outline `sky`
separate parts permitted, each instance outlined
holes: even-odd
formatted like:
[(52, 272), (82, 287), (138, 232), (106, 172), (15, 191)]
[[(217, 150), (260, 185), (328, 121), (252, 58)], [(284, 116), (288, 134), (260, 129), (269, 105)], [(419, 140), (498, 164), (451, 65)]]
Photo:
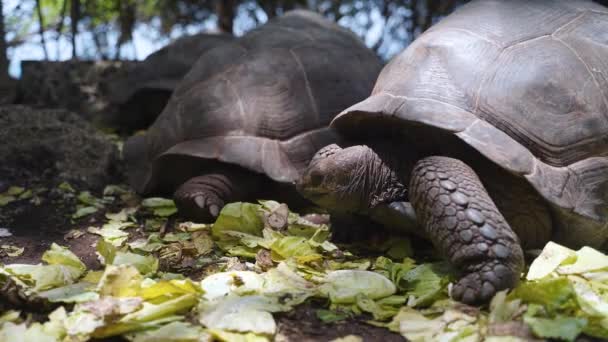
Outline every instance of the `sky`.
[[(125, 45), (121, 50), (121, 56), (126, 59), (140, 60), (169, 43), (173, 39), (177, 38), (185, 34), (193, 34), (203, 31), (213, 31), (216, 27), (216, 18), (212, 18), (198, 25), (192, 25), (181, 30), (174, 30), (169, 38), (160, 36), (148, 25), (138, 25), (133, 32), (133, 39), (131, 43)], [(40, 43), (40, 35), (35, 35), (26, 42), (17, 47), (8, 49), (8, 56), (11, 62), (9, 72), (12, 76), (18, 78), (21, 72), (20, 65), (22, 60), (44, 60), (44, 53)], [(54, 32), (45, 32), (45, 38), (50, 60), (66, 60), (71, 58), (71, 44), (66, 37), (62, 37), (58, 42)], [(354, 32), (363, 38), (368, 46), (372, 46), (379, 37), (382, 31), (384, 21), (379, 11), (375, 10), (371, 13), (372, 27), (367, 31)], [(247, 8), (240, 8), (240, 12), (237, 16), (234, 25), (234, 33), (238, 36), (253, 28), (256, 23), (249, 17)], [(84, 32), (76, 36), (79, 56), (86, 56), (86, 49), (92, 49), (90, 33)], [(22, 0), (0, 0), (4, 2), (3, 8), (5, 16), (9, 15)], [(355, 18), (341, 18), (340, 24), (347, 27), (355, 27), (352, 21), (364, 20), (355, 16)], [(265, 13), (259, 9), (256, 13), (259, 23), (267, 20)], [(35, 2), (31, 1), (25, 4), (33, 6)], [(117, 40), (117, 35), (114, 35), (110, 40)], [(367, 13), (365, 19), (367, 20)]]

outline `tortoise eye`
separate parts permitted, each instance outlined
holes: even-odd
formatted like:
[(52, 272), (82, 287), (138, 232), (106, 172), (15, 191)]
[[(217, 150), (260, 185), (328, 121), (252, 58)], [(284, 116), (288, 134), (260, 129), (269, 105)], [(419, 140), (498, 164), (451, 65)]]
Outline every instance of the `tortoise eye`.
[(318, 186), (322, 184), (324, 180), (324, 176), (321, 172), (317, 170), (313, 170), (309, 175), (309, 181), (310, 185), (314, 186)]

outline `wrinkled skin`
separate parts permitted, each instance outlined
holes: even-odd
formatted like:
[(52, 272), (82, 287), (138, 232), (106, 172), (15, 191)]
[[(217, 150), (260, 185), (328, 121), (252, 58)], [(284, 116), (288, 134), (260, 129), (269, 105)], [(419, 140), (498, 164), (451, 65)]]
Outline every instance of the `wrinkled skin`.
[[(516, 285), (524, 265), (523, 254), (518, 238), (492, 200), (474, 171), (460, 160), (439, 156), (415, 157), (415, 151), (408, 151), (409, 157), (403, 154), (404, 149), (383, 145), (369, 147), (364, 145), (352, 146), (343, 149), (336, 145), (329, 145), (317, 153), (297, 184), (298, 191), (305, 197), (332, 212), (365, 213), (372, 216), (378, 208), (393, 208), (397, 202), (411, 201), (419, 227), (412, 232), (425, 237), (456, 267), (462, 272), (462, 276), (452, 289), (452, 296), (457, 300), (470, 304), (479, 304), (488, 302), (496, 292)], [(407, 220), (407, 210), (403, 210), (403, 220)]]

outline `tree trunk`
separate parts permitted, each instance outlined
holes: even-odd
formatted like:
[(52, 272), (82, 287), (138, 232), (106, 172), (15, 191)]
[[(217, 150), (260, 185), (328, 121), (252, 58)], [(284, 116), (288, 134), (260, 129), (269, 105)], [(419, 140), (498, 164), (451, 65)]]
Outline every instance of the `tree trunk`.
[(0, 1), (0, 80), (7, 80), (9, 77), (8, 73), (9, 63), (7, 57), (7, 46), (5, 38), (5, 29), (3, 11), (3, 1)]
[(41, 6), (41, 0), (36, 0), (36, 7), (39, 24), (39, 33), (41, 41), (41, 45), (44, 53), (45, 59), (45, 60), (49, 60), (49, 56), (44, 35), (45, 28), (44, 27), (44, 19)]
[(218, 29), (222, 32), (233, 34), (233, 24), (235, 15), (235, 11), (237, 4), (237, 0), (224, 0), (222, 1), (218, 1), (216, 5), (216, 13), (218, 17)]
[(57, 32), (56, 41), (57, 48), (56, 55), (56, 59), (60, 60), (60, 48), (61, 46), (60, 41), (63, 30), (67, 8), (68, 0), (63, 0), (63, 3), (61, 9), (59, 22), (57, 23), (56, 32)]
[(71, 32), (72, 54), (72, 58), (77, 60), (77, 55), (76, 36), (78, 32), (78, 24), (80, 17), (80, 0), (71, 0), (71, 9), (70, 14), (71, 20)]

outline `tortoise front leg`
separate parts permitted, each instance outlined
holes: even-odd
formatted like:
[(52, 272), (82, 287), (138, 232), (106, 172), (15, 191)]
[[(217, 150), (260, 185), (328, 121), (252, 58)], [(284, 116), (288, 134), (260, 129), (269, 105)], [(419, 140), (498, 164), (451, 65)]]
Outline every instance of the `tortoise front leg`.
[(191, 178), (180, 186), (175, 192), (173, 196), (180, 215), (188, 219), (198, 222), (211, 222), (217, 217), (224, 205), (230, 202), (247, 200), (252, 197), (258, 192), (261, 181), (261, 176), (244, 170), (238, 170), (227, 168), (225, 169), (215, 170), (214, 172)]
[(484, 303), (490, 300), (496, 292), (516, 285), (524, 266), (523, 253), (518, 238), (496, 207), (473, 170), (461, 161), (445, 157), (427, 157), (417, 162), (413, 170), (410, 182), (410, 199), (427, 236), (439, 251), (443, 252), (450, 262), (465, 273), (452, 289), (452, 298), (470, 304)]

